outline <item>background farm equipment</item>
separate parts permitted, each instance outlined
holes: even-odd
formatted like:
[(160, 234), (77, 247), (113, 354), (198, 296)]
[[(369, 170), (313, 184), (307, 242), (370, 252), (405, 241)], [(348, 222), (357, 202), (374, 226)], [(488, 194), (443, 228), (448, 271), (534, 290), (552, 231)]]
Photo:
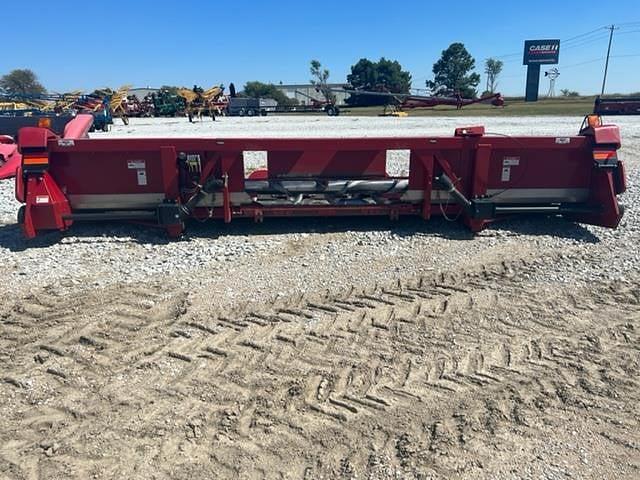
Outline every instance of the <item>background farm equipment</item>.
[(93, 130), (99, 130), (108, 131), (109, 125), (113, 124), (113, 117), (120, 118), (124, 124), (128, 126), (128, 118), (126, 106), (126, 102), (127, 96), (130, 86), (124, 86), (115, 91), (108, 88), (94, 91), (92, 94), (82, 97), (75, 105), (76, 110), (80, 113), (91, 113), (94, 117)]
[(185, 98), (179, 95), (176, 89), (163, 88), (151, 94), (151, 101), (153, 104), (153, 108), (154, 116), (161, 117), (172, 117), (184, 115), (186, 111), (186, 102)]
[(112, 110), (111, 110), (109, 97), (99, 93), (95, 92), (91, 94), (82, 96), (73, 106), (74, 110), (81, 114), (88, 114), (93, 116), (94, 120), (91, 127), (91, 131), (99, 130), (107, 132), (110, 126), (113, 122)]
[(438, 106), (455, 106), (457, 110), (476, 103), (489, 103), (496, 107), (504, 106), (504, 99), (500, 93), (491, 94), (475, 99), (463, 98), (460, 94), (455, 94), (451, 96), (428, 96), (408, 94), (402, 94), (387, 92), (368, 91), (348, 89), (343, 90), (353, 95), (389, 97), (389, 101), (385, 108), (385, 113), (392, 112), (403, 111), (418, 108), (432, 108)]
[(210, 115), (214, 121), (216, 115), (221, 115), (226, 107), (226, 101), (223, 97), (224, 91), (224, 85), (216, 86), (204, 91), (202, 88), (195, 86), (191, 90), (184, 88), (178, 90), (177, 94), (185, 99), (186, 109), (186, 114), (191, 122), (195, 114), (200, 118), (204, 115)]
[(0, 135), (16, 138), (19, 130), (24, 127), (30, 126), (47, 128), (52, 131), (57, 135), (62, 135), (65, 127), (75, 116), (69, 113), (57, 115), (53, 114), (43, 114), (39, 112), (33, 115), (3, 115), (0, 111)]
[[(437, 215), (460, 219), (474, 232), (505, 216), (539, 214), (565, 217), (574, 221), (616, 228), (624, 212), (616, 197), (626, 190), (623, 164), (616, 155), (621, 142), (617, 126), (603, 125), (595, 116), (573, 137), (514, 137), (485, 135), (484, 127), (457, 128), (453, 137), (280, 139), (166, 138), (62, 140), (46, 128), (28, 127), (20, 130), (19, 143), (22, 160), (16, 179), (16, 198), (24, 204), (18, 216), (27, 238), (49, 229), (66, 230), (76, 221), (135, 220), (164, 228), (172, 237), (182, 234), (189, 220), (221, 219), (227, 224), (235, 218), (250, 218), (260, 223), (265, 217), (324, 216), (386, 216), (394, 220), (404, 216), (418, 216), (426, 220)], [(387, 172), (386, 159), (389, 150), (409, 150), (409, 172), (398, 177)], [(245, 176), (244, 152), (266, 151), (268, 167)]]
[(37, 95), (22, 95), (16, 96), (0, 95), (0, 114), (7, 116), (33, 116), (42, 118), (59, 115), (68, 116), (80, 113), (90, 114), (94, 116), (94, 121), (92, 129), (107, 131), (109, 125), (113, 123), (113, 117), (120, 117), (126, 125), (128, 121), (126, 98), (129, 87), (125, 86), (115, 91), (109, 89), (97, 90), (90, 94), (83, 94), (79, 92), (75, 92), (60, 94), (56, 93)]
[(61, 94), (55, 93), (35, 95), (16, 95), (0, 94), (0, 114), (18, 116), (23, 116), (37, 114), (46, 114), (50, 115), (68, 113), (75, 113), (75, 105), (82, 96), (81, 92), (73, 92)]
[(300, 95), (308, 99), (311, 105), (301, 106), (298, 105), (290, 108), (294, 111), (299, 112), (323, 112), (330, 116), (337, 116), (340, 114), (340, 110), (335, 103), (335, 99), (318, 99), (296, 89), (296, 94)]
[(153, 117), (155, 112), (154, 104), (151, 95), (147, 95), (140, 101), (136, 95), (128, 95), (124, 103), (124, 107), (126, 112), (126, 116), (130, 118), (133, 117)]
[(604, 98), (598, 95), (595, 100), (593, 113), (600, 115), (640, 115), (640, 97), (608, 97)]

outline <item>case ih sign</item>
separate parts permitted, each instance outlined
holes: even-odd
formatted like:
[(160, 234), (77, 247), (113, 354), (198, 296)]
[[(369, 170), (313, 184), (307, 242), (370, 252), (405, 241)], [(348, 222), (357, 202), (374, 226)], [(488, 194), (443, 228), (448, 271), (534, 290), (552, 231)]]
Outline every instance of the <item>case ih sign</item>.
[(559, 60), (559, 54), (560, 40), (556, 39), (551, 40), (529, 40), (525, 41), (523, 63), (524, 65), (537, 64), (557, 64)]

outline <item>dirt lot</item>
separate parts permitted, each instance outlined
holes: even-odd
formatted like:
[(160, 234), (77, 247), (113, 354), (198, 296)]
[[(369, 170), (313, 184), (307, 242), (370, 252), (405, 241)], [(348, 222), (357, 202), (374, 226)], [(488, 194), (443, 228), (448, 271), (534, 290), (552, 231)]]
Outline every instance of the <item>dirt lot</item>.
[[(617, 231), (534, 218), (501, 223), (473, 238), (461, 226), (444, 221), (390, 223), (386, 220), (274, 221), (258, 226), (240, 222), (220, 232), (220, 224), (194, 226), (184, 242), (166, 242), (162, 236), (130, 225), (86, 225), (25, 244), (12, 218), (11, 183), (0, 182), (0, 278), (5, 287), (0, 308), (0, 478), (240, 478), (255, 479), (634, 478), (640, 477), (640, 253), (637, 247), (640, 236), (640, 119), (620, 119), (629, 176), (626, 219)], [(303, 136), (450, 133), (459, 119), (269, 118), (189, 124), (184, 121), (140, 120), (107, 135)], [(571, 134), (580, 126), (578, 117), (467, 119), (467, 123), (486, 123), (490, 131), (511, 134)]]

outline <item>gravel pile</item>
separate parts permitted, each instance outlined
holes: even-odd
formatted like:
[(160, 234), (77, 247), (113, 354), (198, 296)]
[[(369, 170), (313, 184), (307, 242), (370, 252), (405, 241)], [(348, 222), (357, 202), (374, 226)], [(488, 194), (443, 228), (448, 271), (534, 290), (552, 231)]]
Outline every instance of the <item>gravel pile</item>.
[[(531, 218), (502, 222), (474, 237), (462, 225), (437, 218), (427, 223), (412, 218), (393, 223), (385, 219), (270, 219), (260, 226), (247, 221), (235, 221), (229, 226), (213, 223), (191, 225), (185, 241), (167, 241), (163, 232), (125, 224), (80, 224), (64, 235), (53, 232), (26, 243), (14, 221), (18, 205), (13, 196), (13, 181), (0, 181), (0, 276), (21, 288), (60, 285), (71, 288), (162, 279), (167, 282), (197, 279), (199, 284), (221, 294), (231, 303), (248, 292), (255, 298), (318, 290), (340, 290), (362, 282), (363, 278), (377, 282), (410, 277), (430, 271), (455, 269), (491, 258), (517, 257), (527, 253), (554, 258), (553, 267), (540, 271), (540, 275), (562, 282), (614, 280), (630, 281), (640, 268), (640, 256), (636, 244), (640, 236), (640, 176), (638, 171), (640, 139), (639, 118), (615, 119), (622, 126), (624, 147), (621, 154), (627, 162), (629, 190), (622, 200), (628, 208), (620, 229), (614, 231), (595, 227), (575, 225), (562, 220)], [(483, 118), (454, 119), (448, 118), (380, 118), (269, 117), (253, 119), (228, 119), (192, 125), (183, 120), (133, 119), (129, 127), (117, 125), (111, 134), (96, 134), (97, 137), (134, 136), (320, 136), (340, 134), (344, 136), (451, 134), (455, 125), (484, 123), (488, 130), (511, 134), (540, 134), (569, 135), (575, 132), (581, 120), (575, 117)], [(401, 172), (404, 164), (403, 152), (395, 152), (394, 168)]]

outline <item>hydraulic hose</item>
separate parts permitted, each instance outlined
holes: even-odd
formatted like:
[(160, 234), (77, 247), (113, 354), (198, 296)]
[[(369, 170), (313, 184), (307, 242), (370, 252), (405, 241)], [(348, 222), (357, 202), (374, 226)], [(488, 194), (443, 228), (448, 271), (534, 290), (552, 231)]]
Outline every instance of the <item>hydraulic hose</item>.
[(443, 173), (438, 177), (435, 178), (436, 181), (446, 188), (448, 193), (452, 195), (455, 201), (459, 204), (468, 212), (470, 212), (472, 208), (472, 202), (465, 197), (456, 187), (451, 180), (447, 175)]

